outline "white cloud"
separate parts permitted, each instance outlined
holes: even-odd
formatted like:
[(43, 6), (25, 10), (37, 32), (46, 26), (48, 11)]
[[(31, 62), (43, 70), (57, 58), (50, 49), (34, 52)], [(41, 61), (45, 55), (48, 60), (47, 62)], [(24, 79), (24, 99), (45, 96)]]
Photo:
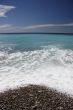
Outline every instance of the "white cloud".
[(50, 32), (49, 31), (53, 32), (51, 31), (59, 31), (57, 30), (63, 31), (63, 30), (67, 31), (68, 29), (72, 29), (72, 30), (69, 30), (73, 32), (73, 28), (73, 23), (68, 23), (66, 24), (44, 24), (40, 25), (26, 26), (15, 26), (10, 24), (6, 24), (0, 25), (0, 33), (4, 32), (2, 33), (7, 32), (7, 33), (10, 32), (37, 32), (35, 31), (39, 32), (44, 31)]
[(28, 26), (24, 28), (25, 30), (30, 29), (42, 28), (49, 27), (63, 27), (67, 26), (65, 27), (69, 26), (73, 26), (73, 23), (69, 23), (67, 24), (46, 24), (38, 25)]
[(13, 28), (25, 30), (33, 29), (40, 28), (53, 27), (64, 27), (65, 26), (66, 27), (73, 26), (73, 23), (70, 23), (66, 24), (46, 24), (38, 25), (26, 26), (20, 27), (22, 26), (15, 26), (10, 24), (6, 24), (0, 25), (0, 29), (6, 29), (11, 28), (9, 29)]
[(0, 17), (6, 17), (6, 13), (15, 8), (14, 6), (2, 5), (0, 5)]
[(5, 25), (0, 25), (0, 29), (5, 29), (10, 27), (11, 29), (11, 25), (9, 24), (3, 24)]

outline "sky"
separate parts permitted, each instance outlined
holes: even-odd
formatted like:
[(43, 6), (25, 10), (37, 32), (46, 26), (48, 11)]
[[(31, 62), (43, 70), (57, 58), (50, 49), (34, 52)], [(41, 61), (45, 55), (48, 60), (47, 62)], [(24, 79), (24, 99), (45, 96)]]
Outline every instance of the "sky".
[(51, 32), (69, 33), (73, 33), (73, 0), (0, 0), (0, 33), (4, 33), (17, 32), (49, 32), (53, 33)]

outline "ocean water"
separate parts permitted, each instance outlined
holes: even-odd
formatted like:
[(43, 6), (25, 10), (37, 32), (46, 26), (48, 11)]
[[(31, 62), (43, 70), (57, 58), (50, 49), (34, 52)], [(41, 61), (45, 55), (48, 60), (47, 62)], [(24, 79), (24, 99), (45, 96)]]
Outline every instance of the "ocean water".
[(58, 91), (68, 94), (73, 95), (73, 35), (47, 34), (0, 34), (0, 92), (4, 91), (11, 88), (12, 89), (17, 87), (26, 85), (30, 84), (34, 84), (45, 85), (48, 87), (55, 89)]

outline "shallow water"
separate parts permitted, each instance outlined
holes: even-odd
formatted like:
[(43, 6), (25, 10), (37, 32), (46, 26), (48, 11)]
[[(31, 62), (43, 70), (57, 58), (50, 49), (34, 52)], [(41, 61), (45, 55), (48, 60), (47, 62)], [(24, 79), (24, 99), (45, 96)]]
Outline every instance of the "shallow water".
[(65, 93), (65, 92), (68, 94), (73, 95), (73, 35), (69, 35), (49, 34), (8, 34), (4, 35), (0, 35), (0, 91), (4, 91), (4, 90), (12, 88), (16, 88), (18, 86), (30, 84), (36, 84), (45, 85), (52, 88), (62, 92)]

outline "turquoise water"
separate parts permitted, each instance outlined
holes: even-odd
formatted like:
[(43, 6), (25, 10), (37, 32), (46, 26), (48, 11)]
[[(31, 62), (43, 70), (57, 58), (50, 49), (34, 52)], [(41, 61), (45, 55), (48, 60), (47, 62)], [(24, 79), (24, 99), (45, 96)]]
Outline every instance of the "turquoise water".
[(9, 44), (8, 47), (10, 45), (14, 48), (12, 49), (19, 50), (26, 50), (39, 49), (43, 46), (55, 46), (60, 48), (64, 48), (73, 49), (73, 35), (62, 35), (56, 34), (58, 35), (54, 34), (56, 35), (52, 34), (7, 34), (5, 35), (0, 35), (0, 42), (1, 46), (3, 44), (6, 46), (5, 44)]
[(6, 89), (15, 88), (18, 86), (22, 86), (30, 84), (36, 84), (45, 85), (52, 88), (67, 94), (73, 95), (73, 35), (54, 34), (0, 34), (0, 92), (6, 90)]

